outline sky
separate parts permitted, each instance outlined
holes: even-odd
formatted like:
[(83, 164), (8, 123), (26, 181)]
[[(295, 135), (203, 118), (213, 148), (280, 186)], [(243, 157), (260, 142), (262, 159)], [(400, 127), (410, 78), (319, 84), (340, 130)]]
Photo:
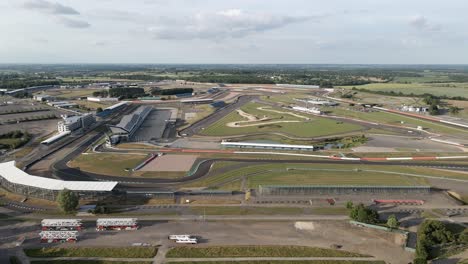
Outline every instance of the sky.
[(1, 0), (0, 5), (0, 63), (218, 63), (321, 64), (468, 64), (468, 1), (463, 0), (298, 0), (73, 0)]

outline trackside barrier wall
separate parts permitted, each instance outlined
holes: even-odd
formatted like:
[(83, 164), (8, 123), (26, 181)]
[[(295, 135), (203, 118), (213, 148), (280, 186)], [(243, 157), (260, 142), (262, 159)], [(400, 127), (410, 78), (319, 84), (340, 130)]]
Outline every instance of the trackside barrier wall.
[(370, 228), (388, 232), (397, 233), (401, 234), (405, 236), (405, 242), (404, 249), (407, 251), (411, 252), (415, 252), (415, 249), (408, 246), (409, 239), (408, 238), (409, 232), (403, 230), (397, 229), (392, 229), (388, 227), (370, 224), (365, 223), (352, 220), (350, 220), (349, 223), (356, 226), (360, 226)]
[(159, 156), (158, 155), (153, 153), (151, 153), (150, 157), (138, 165), (134, 168), (133, 167), (132, 171), (136, 171), (139, 170), (145, 166), (150, 162), (155, 159), (155, 158)]
[(292, 185), (288, 186), (274, 185), (259, 185), (259, 194), (268, 196), (269, 195), (311, 195), (334, 194), (360, 194), (364, 193), (375, 194), (414, 194), (414, 193), (421, 194), (429, 194), (431, 190), (430, 186), (362, 186), (318, 185)]
[(202, 163), (206, 162), (208, 160), (203, 160), (199, 162), (198, 162), (193, 165), (192, 166), (190, 170), (188, 171), (186, 175), (188, 176), (192, 176), (194, 173), (198, 171), (198, 169)]

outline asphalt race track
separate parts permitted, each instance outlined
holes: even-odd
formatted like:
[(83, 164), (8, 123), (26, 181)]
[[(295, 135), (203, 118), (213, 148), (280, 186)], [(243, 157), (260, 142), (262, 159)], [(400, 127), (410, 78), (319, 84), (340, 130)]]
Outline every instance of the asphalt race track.
[(186, 183), (192, 181), (197, 180), (207, 175), (213, 163), (220, 161), (230, 161), (257, 164), (275, 163), (330, 164), (360, 164), (373, 165), (408, 166), (441, 167), (457, 166), (461, 170), (468, 171), (468, 165), (463, 165), (443, 164), (439, 163), (435, 166), (433, 163), (409, 162), (384, 162), (362, 161), (336, 160), (305, 160), (301, 159), (295, 160), (283, 159), (285, 160), (271, 159), (273, 160), (257, 159), (227, 158), (209, 159), (201, 162), (197, 170), (193, 175), (176, 179), (146, 178), (124, 177), (103, 175), (89, 172), (85, 172), (75, 168), (71, 168), (67, 166), (67, 162), (86, 149), (88, 144), (84, 144), (64, 158), (52, 165), (53, 174), (57, 177), (64, 180), (82, 180), (115, 181), (119, 181), (119, 189), (136, 189), (140, 190), (147, 189), (157, 190), (155, 189), (168, 190), (182, 183)]
[(235, 102), (228, 105), (218, 110), (214, 113), (203, 119), (193, 124), (187, 128), (180, 131), (179, 134), (183, 136), (192, 136), (200, 132), (204, 128), (208, 127), (222, 118), (236, 109), (241, 107), (251, 101), (258, 98), (258, 96), (250, 95), (239, 96)]

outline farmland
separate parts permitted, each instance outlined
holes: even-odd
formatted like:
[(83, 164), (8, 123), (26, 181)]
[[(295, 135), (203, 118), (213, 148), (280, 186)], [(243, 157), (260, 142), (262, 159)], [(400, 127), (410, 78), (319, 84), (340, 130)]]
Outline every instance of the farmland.
[(377, 91), (392, 91), (396, 93), (400, 92), (407, 95), (416, 94), (414, 95), (419, 95), (427, 93), (432, 94), (438, 96), (450, 96), (448, 97), (462, 96), (468, 94), (468, 83), (373, 83), (369, 84), (356, 86), (339, 86), (339, 88), (351, 89), (355, 87), (359, 89), (365, 89)]

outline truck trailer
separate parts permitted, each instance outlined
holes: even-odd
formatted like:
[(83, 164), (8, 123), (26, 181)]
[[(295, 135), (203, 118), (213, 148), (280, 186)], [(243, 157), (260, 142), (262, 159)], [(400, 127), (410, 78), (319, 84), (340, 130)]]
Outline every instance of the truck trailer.
[(39, 234), (41, 241), (41, 243), (62, 243), (66, 242), (73, 243), (77, 241), (78, 233), (78, 231), (43, 231), (39, 233)]
[(139, 227), (136, 218), (101, 218), (96, 220), (96, 230), (98, 231), (111, 230), (137, 230)]
[(43, 219), (41, 222), (42, 230), (45, 231), (71, 231), (75, 230), (78, 231), (82, 230), (82, 224), (81, 219)]

